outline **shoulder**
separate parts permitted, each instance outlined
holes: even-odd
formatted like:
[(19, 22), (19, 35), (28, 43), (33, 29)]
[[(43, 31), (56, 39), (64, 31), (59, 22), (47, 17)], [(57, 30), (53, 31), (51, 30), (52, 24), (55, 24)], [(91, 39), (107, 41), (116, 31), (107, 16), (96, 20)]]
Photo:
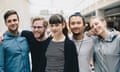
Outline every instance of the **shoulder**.
[(73, 41), (69, 39), (65, 39), (65, 43), (70, 45), (73, 44), (75, 43)]
[(44, 42), (48, 42), (49, 43), (52, 39), (52, 37), (47, 37), (45, 41), (44, 39)]
[(23, 29), (22, 34), (31, 34), (32, 32), (33, 31), (24, 30)]
[(120, 44), (120, 35), (118, 34), (117, 34), (115, 39), (118, 41), (119, 41)]
[(28, 36), (32, 36), (33, 35), (32, 31), (24, 30), (21, 32), (21, 36), (27, 37)]
[(65, 44), (64, 44), (67, 49), (69, 48), (70, 49), (75, 49), (76, 47), (73, 41), (69, 39), (66, 39), (65, 42)]

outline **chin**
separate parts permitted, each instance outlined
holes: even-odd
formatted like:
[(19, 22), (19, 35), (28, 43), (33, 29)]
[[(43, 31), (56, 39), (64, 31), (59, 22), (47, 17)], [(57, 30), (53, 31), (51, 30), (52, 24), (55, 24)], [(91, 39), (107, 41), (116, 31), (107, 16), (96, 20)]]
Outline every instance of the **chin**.
[(37, 38), (41, 37), (37, 35), (36, 37), (36, 35), (33, 37)]

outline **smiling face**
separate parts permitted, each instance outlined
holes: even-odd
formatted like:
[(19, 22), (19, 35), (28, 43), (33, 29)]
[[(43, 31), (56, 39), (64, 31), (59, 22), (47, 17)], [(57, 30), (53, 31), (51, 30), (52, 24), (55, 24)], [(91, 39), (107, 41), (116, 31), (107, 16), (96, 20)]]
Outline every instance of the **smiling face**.
[(32, 31), (34, 35), (34, 36), (36, 39), (40, 39), (44, 37), (45, 35), (46, 27), (44, 25), (44, 20), (37, 20), (33, 22), (32, 27)]
[(63, 16), (59, 14), (56, 14), (52, 15), (49, 19), (49, 23), (51, 31), (54, 37), (62, 36), (63, 35), (67, 36), (67, 31), (68, 31), (66, 27), (66, 22)]
[(53, 35), (54, 36), (58, 36), (62, 34), (63, 32), (64, 25), (62, 24), (50, 24), (50, 28)]
[(73, 34), (74, 35), (79, 35), (83, 33), (85, 28), (85, 24), (83, 22), (82, 17), (78, 16), (72, 16), (70, 19), (69, 24), (69, 28), (70, 26), (71, 31)]
[(13, 14), (9, 16), (8, 17), (5, 21), (6, 26), (8, 27), (8, 31), (13, 32), (11, 33), (15, 33), (18, 32), (19, 22), (19, 20), (16, 14)]
[(90, 25), (95, 35), (102, 35), (105, 31), (107, 27), (106, 26), (106, 22), (102, 19), (98, 18), (94, 18), (90, 20)]

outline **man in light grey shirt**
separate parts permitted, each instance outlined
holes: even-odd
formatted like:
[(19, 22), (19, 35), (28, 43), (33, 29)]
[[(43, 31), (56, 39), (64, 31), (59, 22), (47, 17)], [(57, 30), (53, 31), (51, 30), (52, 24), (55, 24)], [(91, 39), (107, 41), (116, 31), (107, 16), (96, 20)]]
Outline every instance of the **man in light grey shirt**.
[(76, 46), (78, 55), (79, 67), (80, 72), (91, 72), (90, 65), (90, 63), (92, 59), (93, 52), (93, 48), (94, 40), (90, 37), (87, 36), (85, 32), (85, 28), (86, 26), (84, 18), (82, 17), (80, 13), (76, 13), (72, 15), (69, 17), (69, 26), (72, 33), (73, 34), (71, 38), (75, 44)]

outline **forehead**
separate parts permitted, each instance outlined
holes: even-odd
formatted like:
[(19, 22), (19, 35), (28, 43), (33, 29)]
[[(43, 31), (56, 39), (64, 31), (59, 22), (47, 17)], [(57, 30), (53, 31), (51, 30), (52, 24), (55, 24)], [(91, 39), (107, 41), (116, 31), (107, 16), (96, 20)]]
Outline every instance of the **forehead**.
[(43, 22), (45, 21), (42, 20), (38, 20), (34, 21), (33, 25), (39, 25), (43, 26)]
[(90, 26), (96, 25), (100, 24), (98, 25), (105, 25), (105, 22), (102, 21), (98, 18), (94, 18), (96, 19), (91, 19), (90, 22)]
[(70, 21), (82, 21), (82, 17), (78, 16), (72, 16), (70, 19)]
[(96, 18), (92, 19), (91, 18), (90, 22), (101, 22), (100, 19)]
[(48, 24), (51, 26), (62, 26), (62, 24), (60, 23), (58, 24)]
[(11, 14), (13, 15), (8, 16), (7, 20), (12, 19), (18, 19), (16, 14)]

